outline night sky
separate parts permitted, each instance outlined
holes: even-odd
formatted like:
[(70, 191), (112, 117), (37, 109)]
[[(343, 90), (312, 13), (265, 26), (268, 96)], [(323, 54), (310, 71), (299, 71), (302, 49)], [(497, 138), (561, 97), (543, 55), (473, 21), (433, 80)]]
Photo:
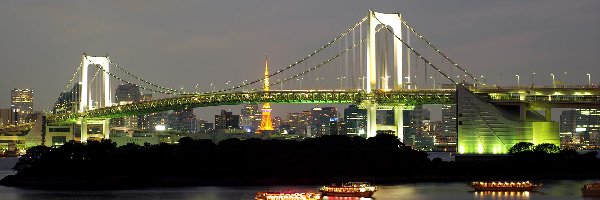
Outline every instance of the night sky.
[[(35, 111), (47, 108), (54, 102), (79, 63), (83, 52), (93, 55), (110, 54), (113, 61), (144, 78), (172, 88), (194, 88), (197, 83), (202, 90), (209, 90), (211, 81), (224, 88), (227, 79), (237, 83), (245, 79), (256, 79), (262, 75), (264, 54), (268, 52), (273, 69), (279, 69), (299, 59), (345, 30), (364, 16), (371, 9), (382, 12), (400, 12), (411, 25), (473, 74), (487, 76), (488, 82), (516, 85), (515, 74), (537, 73), (539, 84), (550, 85), (551, 73), (570, 84), (587, 84), (587, 73), (592, 73), (592, 82), (598, 84), (600, 75), (600, 0), (559, 1), (547, 0), (518, 0), (488, 1), (466, 0), (441, 1), (425, 0), (414, 1), (314, 0), (291, 1), (271, 0), (205, 1), (106, 0), (102, 1), (81, 0), (77, 1), (60, 0), (46, 1), (19, 0), (0, 0), (0, 108), (8, 108), (10, 104), (10, 89), (15, 88), (31, 88), (35, 90)], [(211, 115), (221, 108), (198, 109), (201, 117), (212, 121)], [(292, 111), (289, 106), (274, 105), (275, 115), (281, 116), (284, 111)], [(308, 106), (292, 107), (294, 112)], [(528, 84), (530, 79), (522, 78), (521, 83)], [(239, 113), (239, 106), (230, 108)]]

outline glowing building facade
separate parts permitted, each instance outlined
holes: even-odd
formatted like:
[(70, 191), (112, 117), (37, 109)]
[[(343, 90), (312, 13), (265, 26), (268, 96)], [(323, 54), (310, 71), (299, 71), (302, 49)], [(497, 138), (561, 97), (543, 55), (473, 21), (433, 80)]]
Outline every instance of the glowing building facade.
[[(534, 111), (523, 109), (524, 104), (520, 110), (526, 113), (514, 113), (509, 111), (515, 108), (509, 109), (487, 102), (474, 94), (462, 86), (457, 86), (458, 140), (458, 154), (504, 154), (508, 153), (508, 149), (517, 143), (522, 142), (528, 142), (536, 144), (548, 143), (560, 146), (560, 139), (558, 131), (558, 123), (550, 121), (545, 121), (546, 118)], [(525, 119), (519, 118), (526, 115)]]

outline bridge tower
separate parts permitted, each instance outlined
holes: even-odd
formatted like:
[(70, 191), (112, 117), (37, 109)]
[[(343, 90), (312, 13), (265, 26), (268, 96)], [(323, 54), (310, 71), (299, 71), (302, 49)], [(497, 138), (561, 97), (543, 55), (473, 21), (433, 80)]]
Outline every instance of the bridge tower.
[[(110, 107), (112, 103), (111, 95), (110, 78), (109, 71), (110, 73), (110, 60), (108, 55), (104, 56), (89, 56), (83, 52), (81, 62), (82, 73), (81, 78), (81, 89), (79, 105), (79, 112), (81, 113), (87, 111), (104, 107)], [(84, 142), (88, 140), (88, 126), (94, 124), (101, 125), (102, 134), (95, 134), (95, 137), (102, 137), (106, 139), (109, 138), (109, 119), (91, 119), (81, 118), (76, 122), (81, 125), (81, 141)], [(91, 65), (94, 69), (98, 68), (102, 73), (103, 91), (99, 91), (101, 99), (94, 102), (93, 101), (88, 82), (89, 65)]]
[[(259, 133), (267, 131), (273, 131), (274, 129), (272, 125), (271, 110), (270, 103), (267, 102), (263, 104), (262, 109), (261, 108), (262, 114), (261, 123), (258, 131)], [(265, 54), (265, 67), (264, 80), (264, 84), (263, 88), (266, 93), (270, 90), (269, 85), (269, 81), (268, 62), (268, 58)]]
[[(402, 72), (403, 72), (402, 60), (403, 54), (403, 45), (400, 40), (402, 37), (401, 31), (402, 25), (401, 14), (397, 13), (381, 13), (370, 10), (368, 17), (367, 56), (366, 57), (367, 61), (366, 66), (367, 77), (367, 82), (365, 90), (367, 94), (371, 94), (377, 90), (389, 90), (387, 82), (378, 86), (377, 85), (377, 69), (376, 62), (378, 58), (376, 52), (377, 47), (376, 36), (376, 29), (378, 25), (387, 26), (400, 38), (393, 37), (393, 64), (394, 68), (392, 76), (394, 90), (402, 89), (403, 84), (402, 80), (403, 76)], [(385, 129), (388, 130), (393, 129), (401, 141), (403, 140), (403, 109), (408, 108), (403, 105), (388, 106), (384, 107), (380, 106), (371, 101), (366, 101), (360, 106), (367, 110), (367, 137), (374, 137), (377, 130)], [(394, 127), (378, 125), (376, 122), (376, 114), (377, 110), (394, 110)]]

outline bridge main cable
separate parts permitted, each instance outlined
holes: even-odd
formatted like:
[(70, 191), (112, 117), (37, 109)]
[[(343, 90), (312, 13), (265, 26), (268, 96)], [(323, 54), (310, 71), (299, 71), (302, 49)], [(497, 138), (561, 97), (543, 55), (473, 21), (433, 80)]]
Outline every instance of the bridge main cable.
[(103, 71), (105, 73), (119, 80), (128, 84), (136, 86), (148, 91), (165, 94), (186, 94), (184, 93), (180, 93), (169, 91), (163, 91), (151, 89), (138, 84), (133, 83), (124, 79), (119, 77), (112, 73), (107, 71), (102, 67), (90, 60), (86, 58), (89, 61), (96, 67)]

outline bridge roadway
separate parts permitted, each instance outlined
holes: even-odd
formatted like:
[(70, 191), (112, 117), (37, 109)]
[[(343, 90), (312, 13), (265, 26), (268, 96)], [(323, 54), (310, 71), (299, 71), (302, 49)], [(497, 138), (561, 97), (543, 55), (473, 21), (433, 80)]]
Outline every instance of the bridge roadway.
[[(241, 92), (206, 94), (189, 95), (150, 101), (140, 102), (96, 109), (80, 113), (53, 114), (48, 116), (48, 122), (52, 124), (67, 124), (74, 123), (81, 118), (96, 119), (117, 118), (126, 116), (139, 115), (186, 108), (192, 108), (225, 105), (236, 105), (248, 103), (316, 103), (339, 104), (359, 104), (367, 102), (373, 103), (379, 106), (411, 106), (425, 104), (451, 104), (455, 102), (455, 89), (415, 89), (411, 90), (378, 90), (368, 94), (361, 90), (274, 90), (267, 92), (262, 91), (254, 92)], [(491, 102), (503, 104), (541, 104), (552, 107), (586, 107), (596, 108), (600, 107), (600, 88), (471, 88), (472, 91)]]

